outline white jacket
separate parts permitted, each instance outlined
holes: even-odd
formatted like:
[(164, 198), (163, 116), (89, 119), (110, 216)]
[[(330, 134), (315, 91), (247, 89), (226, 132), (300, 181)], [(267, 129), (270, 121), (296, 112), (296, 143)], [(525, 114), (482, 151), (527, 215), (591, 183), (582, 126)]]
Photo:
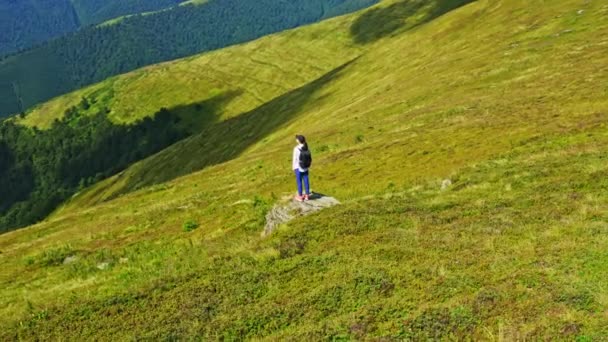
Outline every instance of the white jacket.
[(303, 146), (303, 144), (299, 144), (294, 148), (293, 152), (292, 167), (293, 170), (298, 170), (301, 172), (307, 172), (308, 170), (309, 169), (304, 169), (300, 167), (299, 162), (300, 155), (301, 149)]

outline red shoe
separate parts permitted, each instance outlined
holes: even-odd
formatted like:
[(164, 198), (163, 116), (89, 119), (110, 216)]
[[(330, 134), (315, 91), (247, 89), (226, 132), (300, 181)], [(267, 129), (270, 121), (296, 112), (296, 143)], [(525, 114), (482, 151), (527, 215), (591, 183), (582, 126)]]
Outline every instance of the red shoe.
[(310, 199), (310, 195), (307, 194), (303, 196), (304, 200), (305, 201), (309, 201)]
[(305, 199), (305, 197), (303, 196), (297, 195), (294, 197), (294, 201), (295, 200), (299, 202), (303, 202)]

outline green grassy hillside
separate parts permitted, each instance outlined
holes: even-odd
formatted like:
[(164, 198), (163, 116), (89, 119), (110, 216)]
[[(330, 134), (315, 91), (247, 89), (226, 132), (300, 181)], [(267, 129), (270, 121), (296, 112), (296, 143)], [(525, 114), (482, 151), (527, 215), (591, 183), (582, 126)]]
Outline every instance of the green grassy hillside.
[[(7, 99), (0, 102), (0, 118), (26, 111), (33, 106), (63, 94), (148, 65), (176, 59), (249, 41), (277, 32), (320, 21), (330, 17), (352, 12), (375, 4), (378, 0), (357, 0), (259, 1), (215, 0), (206, 2), (189, 3), (183, 6), (174, 6), (166, 10), (124, 17), (107, 25), (90, 26), (20, 54), (14, 55), (0, 61), (0, 78), (2, 83), (18, 85), (19, 91), (0, 85), (0, 98)], [(125, 6), (136, 2), (124, 2)]]
[[(345, 27), (342, 34), (335, 34), (331, 42), (321, 42), (315, 39), (317, 27), (262, 40), (244, 48), (236, 48), (175, 63), (169, 63), (113, 79), (58, 99), (38, 108), (27, 116), (0, 123), (0, 160), (5, 160), (0, 168), (0, 188), (6, 189), (8, 195), (0, 198), (0, 233), (36, 223), (77, 191), (95, 182), (118, 173), (131, 163), (143, 159), (180, 139), (199, 132), (213, 123), (252, 109), (273, 98), (303, 85), (360, 53), (361, 49), (351, 44)], [(285, 56), (292, 48), (308, 51), (295, 57), (274, 63), (264, 62), (265, 56)], [(328, 25), (337, 28), (346, 24), (337, 21)], [(14, 125), (15, 120), (28, 125)]]
[[(608, 98), (608, 6), (598, 2), (563, 0), (548, 2), (479, 0), (461, 7), (461, 1), (386, 1), (376, 8), (291, 33), (316, 31), (316, 41), (329, 43), (335, 34), (347, 35), (362, 50), (359, 57), (351, 50), (309, 82), (265, 100), (256, 108), (221, 112), (197, 134), (84, 191), (44, 223), (0, 236), (0, 281), (4, 339), (172, 339), (198, 337), (203, 339), (322, 340), (430, 339), (599, 341), (607, 336), (608, 293), (604, 285), (608, 268), (606, 165)], [(260, 238), (266, 211), (283, 195), (293, 193), (289, 158), (295, 132), (307, 134), (314, 152), (313, 189), (340, 198), (342, 205), (284, 225), (268, 239)], [(248, 56), (255, 43), (227, 50)], [(262, 63), (278, 63), (278, 54), (269, 54)], [(441, 191), (442, 180), (450, 178), (452, 185)], [(287, 37), (279, 34), (266, 41)], [(188, 233), (184, 227), (199, 227)]]
[(221, 120), (249, 111), (279, 96), (306, 84), (363, 53), (365, 47), (352, 43), (349, 31), (352, 18), (340, 18), (325, 21), (322, 25), (309, 26), (262, 38), (253, 42), (183, 59), (151, 66), (108, 79), (102, 82), (56, 98), (33, 108), (21, 122), (26, 125), (44, 129), (49, 128), (53, 121), (62, 117), (66, 108), (76, 106), (84, 97), (95, 101), (88, 112), (92, 114), (104, 106), (111, 110), (110, 119), (117, 123), (130, 123), (150, 115), (162, 108), (181, 108), (185, 118), (194, 116), (197, 103), (203, 105), (219, 94), (228, 93), (239, 93), (229, 102), (225, 103), (212, 114)]

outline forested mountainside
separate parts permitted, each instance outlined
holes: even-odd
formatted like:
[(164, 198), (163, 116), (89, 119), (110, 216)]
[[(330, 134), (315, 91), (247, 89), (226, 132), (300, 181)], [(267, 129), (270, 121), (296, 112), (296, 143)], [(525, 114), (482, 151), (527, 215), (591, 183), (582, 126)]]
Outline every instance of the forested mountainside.
[(52, 39), (77, 30), (82, 27), (103, 22), (110, 19), (125, 15), (148, 12), (170, 7), (180, 3), (186, 0), (55, 0), (51, 1), (39, 0), (0, 0), (0, 52), (0, 56), (29, 48)]
[(51, 1), (37, 0), (0, 0), (0, 56), (20, 50), (25, 49), (48, 40), (79, 29), (80, 24), (79, 19), (70, 0), (55, 0)]
[(156, 11), (162, 9), (171, 7), (179, 4), (187, 0), (71, 0), (74, 8), (78, 16), (81, 26), (96, 24), (121, 16)]
[(0, 63), (0, 117), (25, 111), (32, 106), (56, 96), (118, 74), (124, 73), (146, 65), (165, 61), (248, 41), (275, 32), (315, 22), (329, 17), (354, 11), (378, 2), (375, 0), (308, 0), (286, 1), (262, 0), (214, 0), (201, 4), (192, 4), (174, 7), (169, 10), (146, 15), (131, 16), (112, 24), (86, 28), (75, 33), (52, 41), (42, 46), (8, 58)]
[(0, 233), (42, 220), (54, 209), (78, 190), (95, 183), (122, 170), (132, 163), (159, 151), (188, 135), (186, 129), (178, 126), (180, 119), (165, 109), (132, 125), (115, 125), (109, 121), (105, 111), (89, 116), (79, 115), (79, 110), (88, 108), (87, 100), (85, 98), (79, 107), (70, 108), (62, 120), (57, 120), (50, 129), (42, 131), (15, 124), (11, 121), (0, 122), (0, 188), (3, 194), (0, 198)]

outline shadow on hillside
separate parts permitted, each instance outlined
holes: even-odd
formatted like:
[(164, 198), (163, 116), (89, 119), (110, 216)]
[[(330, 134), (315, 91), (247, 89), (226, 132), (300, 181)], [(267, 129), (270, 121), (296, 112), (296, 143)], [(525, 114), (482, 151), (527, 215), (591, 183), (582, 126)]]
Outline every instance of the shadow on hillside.
[(86, 113), (95, 98), (83, 98), (79, 104), (68, 108), (60, 119), (56, 119), (48, 129), (42, 130), (29, 128), (8, 120), (0, 123), (0, 188), (2, 192), (0, 199), (0, 233), (8, 231), (40, 221), (60, 204), (79, 190), (121, 172), (134, 163), (153, 155), (194, 134), (200, 132), (199, 128), (212, 124), (223, 106), (241, 92), (228, 92), (198, 103), (191, 108), (177, 107), (170, 110), (162, 108), (156, 113), (129, 124), (118, 124), (110, 120), (107, 107), (90, 115)]
[[(305, 106), (315, 99), (315, 95), (329, 83), (339, 77), (341, 72), (355, 60), (352, 60), (334, 69), (323, 76), (297, 89), (291, 91), (251, 111), (224, 121), (216, 121), (220, 118), (215, 117), (215, 122), (206, 126), (199, 134), (181, 142), (144, 161), (142, 165), (127, 171), (122, 177), (114, 180), (114, 184), (108, 184), (108, 186), (123, 184), (109, 199), (148, 186), (169, 181), (178, 177), (198, 171), (210, 166), (226, 162), (237, 157), (250, 146), (261, 140), (304, 112)], [(170, 112), (187, 111), (191, 112), (191, 108), (172, 108)], [(196, 107), (197, 103), (189, 106)]]
[(360, 16), (352, 25), (350, 31), (355, 43), (360, 44), (368, 44), (401, 31), (412, 29), (438, 18), (442, 15), (476, 0), (434, 0), (430, 1), (414, 0), (402, 0), (387, 7), (371, 9)]
[(225, 106), (239, 96), (243, 94), (243, 90), (231, 90), (219, 94), (205, 100), (191, 104), (177, 106), (170, 109), (169, 111), (180, 118), (180, 127), (182, 128), (191, 134), (195, 134), (199, 133), (206, 128), (214, 124), (218, 119), (219, 114)]

